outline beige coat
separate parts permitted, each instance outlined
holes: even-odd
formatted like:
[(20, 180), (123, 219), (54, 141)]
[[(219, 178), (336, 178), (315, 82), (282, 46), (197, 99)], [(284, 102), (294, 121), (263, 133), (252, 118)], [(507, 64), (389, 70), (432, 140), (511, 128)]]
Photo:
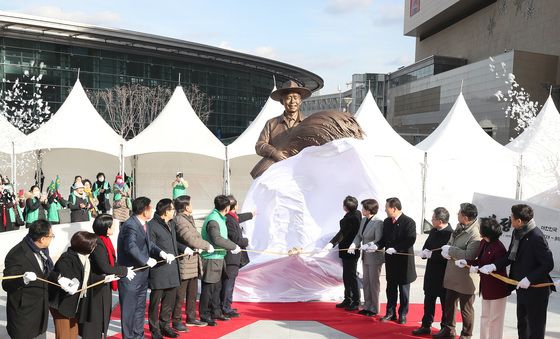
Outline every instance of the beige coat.
[[(201, 235), (196, 228), (194, 219), (190, 216), (180, 213), (175, 216), (171, 223), (175, 226), (177, 235), (177, 241), (193, 249), (202, 249), (207, 250), (209, 247), (209, 243), (202, 239)], [(179, 259), (180, 279), (184, 280), (202, 276), (203, 272), (203, 268), (201, 259), (198, 253), (191, 256), (185, 256)]]
[[(460, 268), (455, 265), (455, 260), (462, 259), (471, 260), (475, 259), (478, 253), (481, 238), (479, 231), (479, 221), (477, 220), (459, 234), (456, 229), (452, 234), (448, 244), (450, 245), (449, 254), (452, 258), (447, 262), (444, 280), (443, 284), (445, 288), (464, 294), (476, 294), (479, 286), (479, 277), (477, 273), (471, 274), (467, 268)], [(457, 227), (461, 227), (459, 224)]]

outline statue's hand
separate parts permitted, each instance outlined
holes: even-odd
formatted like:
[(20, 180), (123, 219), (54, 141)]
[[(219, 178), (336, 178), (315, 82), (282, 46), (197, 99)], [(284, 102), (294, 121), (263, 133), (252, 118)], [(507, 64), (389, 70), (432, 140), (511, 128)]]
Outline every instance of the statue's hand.
[(275, 151), (272, 155), (272, 158), (276, 161), (280, 161), (288, 158), (286, 154), (283, 152), (279, 151)]

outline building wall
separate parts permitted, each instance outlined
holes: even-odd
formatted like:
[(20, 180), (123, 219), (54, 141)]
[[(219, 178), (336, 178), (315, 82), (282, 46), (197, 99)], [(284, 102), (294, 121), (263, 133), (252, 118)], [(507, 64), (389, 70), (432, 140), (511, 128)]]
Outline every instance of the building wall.
[[(421, 40), (417, 37), (416, 50), (416, 61), (432, 55), (450, 56), (468, 59), (469, 63), (485, 59), (492, 55), (502, 54), (506, 50), (519, 50), (544, 54), (560, 55), (560, 40), (558, 36), (558, 18), (560, 18), (560, 0), (499, 0), (435, 34)], [(428, 1), (422, 0), (422, 6), (426, 6), (431, 2), (441, 2), (437, 0)], [(421, 13), (426, 10), (422, 15), (431, 15), (426, 7), (421, 7)]]
[(425, 23), (440, 13), (462, 0), (420, 0), (420, 11), (419, 11), (411, 16), (411, 4), (418, 1), (418, 0), (405, 0), (404, 25), (404, 33), (407, 34), (412, 31), (419, 26)]

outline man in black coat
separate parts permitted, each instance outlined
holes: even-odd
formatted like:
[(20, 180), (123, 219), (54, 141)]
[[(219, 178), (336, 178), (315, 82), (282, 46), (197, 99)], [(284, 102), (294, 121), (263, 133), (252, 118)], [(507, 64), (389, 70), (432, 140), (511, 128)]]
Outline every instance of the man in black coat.
[[(157, 262), (156, 258), (164, 258), (170, 265), (176, 257), (172, 254), (164, 252), (152, 242), (147, 227), (147, 221), (152, 218), (151, 200), (146, 197), (139, 197), (132, 202), (132, 210), (134, 215), (121, 225), (118, 237), (117, 250), (118, 265), (129, 267), (155, 266)], [(135, 278), (131, 280), (121, 278), (118, 283), (119, 295), (119, 301), (121, 308), (121, 327), (123, 338), (130, 339), (139, 339), (144, 338), (144, 323), (149, 271), (145, 269), (137, 272)]]
[[(338, 249), (348, 249), (352, 243), (358, 232), (361, 220), (361, 212), (357, 210), (358, 205), (358, 201), (355, 197), (347, 196), (343, 202), (343, 208), (346, 213), (340, 221), (340, 230), (330, 241), (323, 250), (329, 250), (338, 245)], [(344, 308), (349, 311), (357, 310), (360, 303), (360, 291), (358, 286), (357, 273), (357, 263), (360, 255), (359, 250), (349, 254), (347, 250), (337, 252), (342, 260), (343, 272), (344, 294), (344, 301), (336, 305), (337, 308)]]
[[(386, 314), (381, 321), (393, 321), (397, 320), (396, 312), (397, 296), (397, 291), (399, 291), (400, 306), (398, 312), (398, 323), (405, 324), (408, 311), (409, 301), (410, 283), (416, 280), (417, 277), (415, 267), (413, 246), (416, 239), (416, 226), (414, 220), (402, 213), (402, 206), (400, 201), (397, 197), (393, 197), (386, 200), (386, 204), (385, 209), (388, 217), (383, 221), (383, 235), (380, 241), (376, 244), (380, 249), (385, 247), (385, 262), (387, 286), (386, 288), (387, 300), (387, 305)], [(408, 253), (409, 255), (394, 254), (397, 253)]]
[(486, 265), (478, 269), (480, 273), (487, 274), (510, 266), (509, 277), (519, 282), (516, 288), (517, 301), (518, 337), (522, 339), (539, 339), (545, 337), (547, 310), (551, 287), (539, 288), (529, 287), (532, 285), (553, 282), (549, 274), (554, 267), (553, 256), (549, 248), (543, 232), (538, 228), (533, 219), (534, 213), (532, 208), (524, 203), (511, 206), (511, 225), (514, 229), (511, 242), (506, 256), (493, 264)]
[[(151, 290), (150, 296), (149, 315), (148, 317), (150, 330), (154, 339), (162, 339), (163, 336), (175, 338), (179, 335), (171, 328), (170, 324), (171, 314), (174, 306), (177, 290), (180, 284), (179, 268), (179, 264), (177, 260), (170, 264), (162, 263), (150, 268), (149, 281), (149, 286)], [(194, 252), (183, 244), (177, 244), (175, 227), (169, 226), (169, 221), (173, 219), (174, 213), (174, 208), (172, 200), (167, 198), (159, 201), (156, 207), (156, 212), (152, 220), (148, 221), (148, 230), (151, 239), (161, 250), (174, 256), (185, 253), (192, 255)]]
[[(233, 299), (233, 293), (235, 284), (235, 280), (241, 266), (241, 258), (244, 257), (245, 265), (248, 263), (248, 257), (247, 252), (243, 252), (235, 254), (228, 252), (225, 257), (226, 270), (226, 274), (222, 275), (222, 287), (220, 295), (222, 311), (225, 316), (232, 317), (238, 317), (239, 315), (231, 306)], [(226, 216), (226, 223), (228, 234), (228, 239), (240, 247), (241, 249), (245, 249), (249, 243), (247, 238), (243, 237), (242, 229), (239, 223), (242, 223), (253, 218), (254, 214), (249, 212), (238, 214), (236, 213), (237, 201), (233, 195), (229, 195), (228, 197), (230, 201), (230, 210)]]
[(54, 264), (49, 255), (48, 247), (54, 236), (50, 223), (45, 220), (37, 220), (30, 225), (28, 235), (19, 243), (10, 250), (5, 259), (5, 268), (3, 272), (3, 276), (12, 276), (23, 275), (23, 278), (7, 280), (2, 280), (2, 287), (7, 293), (7, 304), (6, 308), (7, 324), (7, 331), (11, 338), (33, 338), (41, 336), (45, 337), (49, 315), (48, 283), (36, 280), (39, 278), (59, 283), (65, 291), (69, 291), (70, 279), (58, 276), (54, 270)]
[(447, 261), (441, 254), (440, 250), (432, 252), (432, 250), (440, 248), (448, 243), (453, 230), (449, 223), (449, 212), (443, 207), (439, 207), (433, 210), (432, 223), (433, 227), (430, 231), (429, 235), (422, 248), (422, 258), (427, 260), (423, 286), (425, 296), (424, 301), (424, 315), (422, 319), (421, 327), (411, 332), (416, 336), (420, 335), (431, 334), (431, 328), (434, 318), (436, 300), (439, 296), (443, 314), (443, 307), (445, 298), (446, 290), (443, 286), (443, 282)]

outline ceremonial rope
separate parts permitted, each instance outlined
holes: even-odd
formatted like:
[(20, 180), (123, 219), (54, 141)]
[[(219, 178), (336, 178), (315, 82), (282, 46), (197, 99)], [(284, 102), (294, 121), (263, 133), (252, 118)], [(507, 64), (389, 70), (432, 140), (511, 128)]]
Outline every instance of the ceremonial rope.
[[(286, 252), (271, 251), (263, 250), (241, 249), (241, 251), (255, 253), (276, 255), (285, 256), (291, 256), (303, 254), (315, 254), (319, 252), (338, 252), (347, 251), (351, 248), (337, 249), (322, 249), (318, 251), (303, 251), (303, 249), (294, 247)], [(492, 271), (489, 275), (508, 284), (517, 286), (519, 282), (515, 280), (493, 272)], [(101, 280), (76, 291), (78, 293), (105, 283), (105, 280)], [(542, 283), (538, 284), (530, 285), (530, 287), (539, 288), (554, 286), (554, 283)], [(10, 276), (0, 277), (0, 280), (7, 280), (23, 278), (23, 275), (17, 275), (15, 276)], [(36, 279), (58, 287), (62, 287), (59, 284), (38, 277)], [(420, 256), (413, 253), (397, 252), (392, 255), (416, 256)], [(135, 269), (131, 270), (135, 272), (150, 268), (149, 264)], [(175, 256), (175, 260), (189, 255), (190, 254), (182, 254)], [(157, 264), (166, 262), (166, 258), (155, 262)], [(375, 252), (385, 253), (385, 250), (376, 249)], [(441, 250), (441, 248), (431, 249), (431, 252)], [(471, 265), (466, 264), (465, 268), (470, 269)], [(227, 251), (224, 249), (216, 249), (216, 251)], [(359, 248), (353, 248), (357, 251), (362, 250)], [(458, 259), (452, 258), (449, 260), (456, 260)]]

